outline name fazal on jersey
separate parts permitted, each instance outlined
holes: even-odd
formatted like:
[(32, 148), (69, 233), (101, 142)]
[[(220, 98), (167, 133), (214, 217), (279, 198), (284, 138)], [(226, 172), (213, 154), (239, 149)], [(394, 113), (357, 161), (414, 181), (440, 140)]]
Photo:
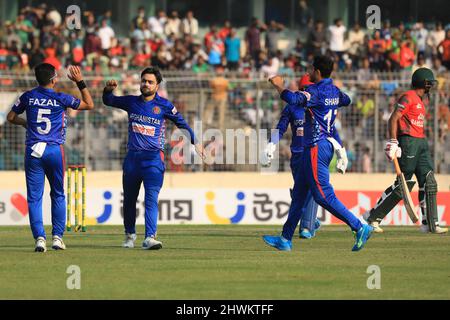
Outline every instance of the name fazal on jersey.
[(61, 106), (58, 102), (58, 101), (53, 99), (37, 98), (29, 98), (29, 105), (45, 107), (48, 106), (60, 107)]

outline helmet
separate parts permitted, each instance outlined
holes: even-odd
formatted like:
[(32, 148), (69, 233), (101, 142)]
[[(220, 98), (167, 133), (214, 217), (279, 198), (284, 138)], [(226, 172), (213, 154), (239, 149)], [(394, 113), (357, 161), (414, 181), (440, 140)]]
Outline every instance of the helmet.
[(435, 80), (433, 72), (430, 69), (426, 68), (419, 68), (413, 73), (412, 78), (412, 87), (415, 88), (421, 88), (426, 89), (427, 93), (437, 82), (437, 80)]

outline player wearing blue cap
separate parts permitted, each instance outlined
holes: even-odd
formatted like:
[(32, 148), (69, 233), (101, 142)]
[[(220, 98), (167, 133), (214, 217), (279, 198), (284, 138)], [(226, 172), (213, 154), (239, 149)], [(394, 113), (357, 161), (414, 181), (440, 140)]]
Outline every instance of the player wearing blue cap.
[(357, 251), (363, 248), (373, 231), (373, 227), (363, 223), (343, 205), (337, 198), (329, 181), (329, 165), (333, 156), (333, 144), (327, 139), (333, 135), (335, 118), (339, 107), (348, 106), (351, 102), (350, 98), (336, 87), (330, 78), (333, 67), (333, 62), (330, 58), (323, 56), (316, 56), (314, 60), (310, 74), (314, 84), (310, 86), (304, 91), (292, 92), (284, 89), (283, 78), (279, 76), (272, 77), (270, 81), (280, 94), (281, 99), (289, 104), (307, 108), (305, 114), (304, 137), (304, 150), (301, 161), (301, 167), (295, 178), (291, 207), (281, 236), (264, 236), (263, 238), (266, 243), (280, 250), (288, 251), (292, 249), (291, 241), (297, 225), (304, 211), (302, 209), (305, 205), (308, 192), (311, 191), (314, 199), (317, 203), (348, 225), (355, 234), (356, 241), (351, 251)]
[[(64, 187), (65, 162), (63, 145), (65, 141), (67, 120), (65, 115), (67, 108), (79, 110), (92, 110), (94, 106), (91, 96), (82, 78), (80, 69), (75, 66), (69, 67), (69, 79), (76, 82), (81, 94), (82, 100), (72, 96), (54, 91), (58, 75), (52, 64), (43, 63), (35, 67), (35, 75), (39, 86), (22, 94), (10, 111), (7, 116), (8, 121), (16, 125), (20, 125), (26, 128), (25, 170), (30, 224), (35, 243), (35, 252), (46, 252), (46, 234), (43, 226), (42, 201), (45, 177), (47, 177), (51, 188), (52, 232), (53, 239), (52, 248), (56, 250), (66, 248), (62, 239), (65, 226), (66, 205)], [(26, 120), (18, 116), (26, 111)]]
[(162, 242), (156, 240), (158, 212), (158, 196), (162, 186), (165, 168), (164, 163), (165, 121), (170, 120), (189, 137), (198, 154), (204, 159), (204, 153), (202, 145), (198, 143), (192, 130), (172, 103), (158, 95), (157, 91), (162, 80), (162, 75), (156, 67), (148, 67), (141, 72), (140, 96), (129, 95), (125, 96), (116, 96), (111, 92), (117, 87), (117, 83), (114, 79), (107, 82), (103, 95), (103, 103), (108, 106), (119, 108), (127, 112), (129, 121), (128, 128), (128, 152), (123, 164), (123, 186), (124, 200), (123, 205), (125, 235), (124, 248), (133, 248), (136, 237), (135, 225), (136, 221), (136, 203), (142, 182), (145, 189), (145, 239), (142, 245), (142, 249), (149, 249), (153, 250), (162, 248)]

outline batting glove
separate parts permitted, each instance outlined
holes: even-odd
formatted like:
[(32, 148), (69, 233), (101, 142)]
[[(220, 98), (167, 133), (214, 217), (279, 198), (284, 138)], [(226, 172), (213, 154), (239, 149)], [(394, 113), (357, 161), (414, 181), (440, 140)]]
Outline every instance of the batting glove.
[(266, 147), (264, 150), (262, 160), (262, 165), (265, 166), (270, 166), (271, 162), (271, 161), (274, 157), (274, 153), (276, 148), (276, 144), (270, 142)]
[(342, 174), (345, 174), (348, 164), (348, 160), (346, 151), (345, 147), (341, 147), (343, 148), (336, 149), (335, 152), (335, 153), (337, 157), (337, 162), (336, 167), (338, 172)]
[(398, 140), (396, 139), (390, 139), (386, 144), (385, 149), (385, 153), (389, 161), (393, 161), (394, 158), (400, 158), (402, 153), (401, 150), (401, 149), (398, 145)]

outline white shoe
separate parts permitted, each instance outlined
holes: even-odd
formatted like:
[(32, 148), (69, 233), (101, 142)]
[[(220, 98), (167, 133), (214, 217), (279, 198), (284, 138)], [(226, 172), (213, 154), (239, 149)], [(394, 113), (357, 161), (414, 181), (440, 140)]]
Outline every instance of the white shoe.
[(134, 248), (134, 243), (137, 237), (136, 234), (132, 234), (126, 233), (125, 235), (125, 239), (122, 245), (122, 247), (127, 248)]
[[(439, 234), (443, 234), (448, 232), (448, 228), (437, 226), (435, 228), (435, 232), (432, 233)], [(420, 231), (423, 233), (429, 233), (430, 231), (428, 227), (428, 225), (423, 225), (423, 223), (420, 227)]]
[(436, 231), (433, 233), (439, 234), (443, 234), (448, 232), (448, 228), (437, 226), (436, 227)]
[(148, 250), (157, 250), (162, 248), (162, 242), (158, 241), (152, 237), (147, 237), (144, 241), (142, 245), (142, 248)]
[(383, 233), (384, 231), (383, 229), (379, 227), (379, 223), (375, 221), (374, 222), (370, 222), (369, 225), (370, 225), (374, 228), (373, 232), (376, 233)]
[(66, 247), (61, 237), (55, 235), (54, 237), (53, 235), (52, 249), (57, 250), (65, 250), (66, 248)]
[(35, 242), (35, 252), (45, 252), (47, 251), (46, 244), (46, 239), (43, 237), (38, 237)]

